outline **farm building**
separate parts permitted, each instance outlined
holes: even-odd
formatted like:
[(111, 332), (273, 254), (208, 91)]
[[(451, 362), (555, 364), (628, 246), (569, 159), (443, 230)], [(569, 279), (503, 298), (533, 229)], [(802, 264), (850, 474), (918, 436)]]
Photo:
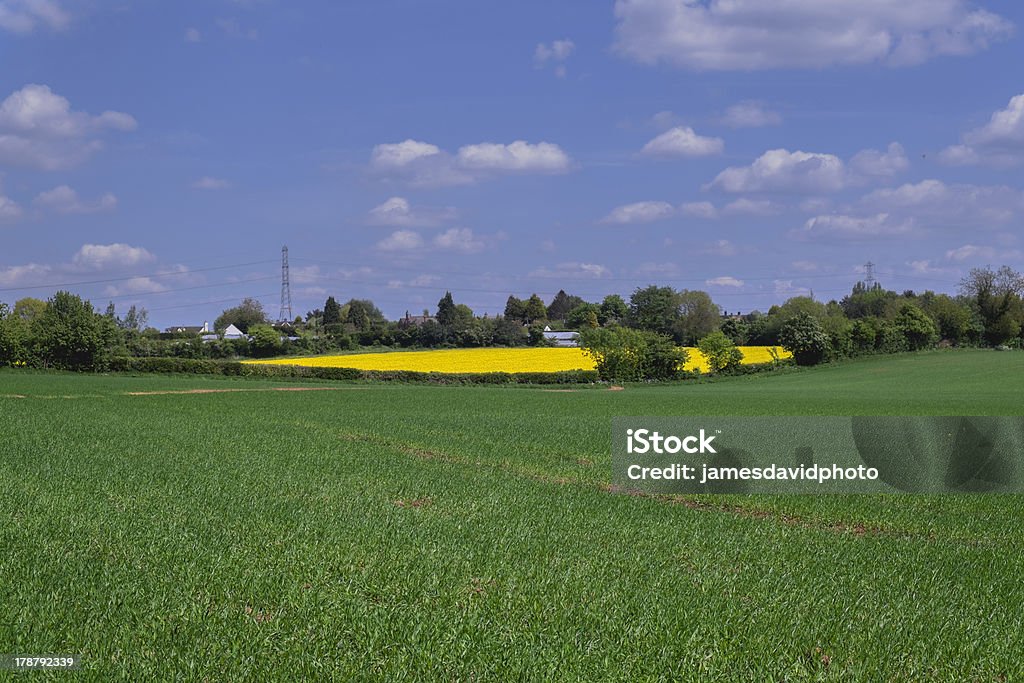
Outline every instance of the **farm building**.
[(241, 339), (247, 337), (244, 333), (231, 323), (225, 330), (223, 336), (224, 339)]
[(549, 327), (545, 327), (544, 333), (545, 338), (553, 342), (556, 347), (579, 347), (579, 333), (575, 331), (552, 331)]

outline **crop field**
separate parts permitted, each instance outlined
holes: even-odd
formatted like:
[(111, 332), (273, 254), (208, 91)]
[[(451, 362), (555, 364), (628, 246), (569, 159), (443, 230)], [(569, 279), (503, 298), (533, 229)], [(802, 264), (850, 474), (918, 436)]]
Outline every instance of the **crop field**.
[(80, 654), (84, 665), (74, 680), (391, 680), (1010, 681), (1024, 679), (1024, 514), (1018, 496), (874, 496), (642, 498), (609, 492), (611, 417), (621, 415), (1018, 415), (1024, 412), (1024, 353), (950, 351), (873, 358), (802, 371), (665, 385), (555, 389), (525, 386), (438, 386), (174, 376), (102, 376), (0, 372), (0, 606), (0, 652)]
[[(553, 372), (576, 370), (594, 370), (595, 364), (580, 348), (484, 348), (480, 349), (463, 349), (350, 354), (297, 358), (283, 358), (250, 362), (258, 364), (295, 365), (313, 367), (341, 367), (365, 370), (392, 371), (392, 370), (449, 373), (471, 373), (504, 372), (510, 373)], [(740, 346), (744, 364), (772, 363), (772, 352), (782, 359), (792, 356), (780, 347)], [(697, 348), (687, 348), (688, 359), (684, 369), (706, 372), (710, 369), (706, 359)]]

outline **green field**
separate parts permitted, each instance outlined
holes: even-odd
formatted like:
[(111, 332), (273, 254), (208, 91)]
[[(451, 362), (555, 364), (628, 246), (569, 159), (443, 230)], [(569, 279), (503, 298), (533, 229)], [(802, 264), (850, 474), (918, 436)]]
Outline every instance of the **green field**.
[[(541, 388), (274, 382), (223, 378), (0, 373), (0, 606), (0, 653), (81, 653), (85, 667), (74, 680), (257, 680), (309, 678), (423, 680), (745, 680), (1010, 681), (1024, 678), (1024, 509), (1018, 496), (710, 497), (669, 502), (610, 493), (610, 419), (617, 415), (743, 414), (940, 414), (1011, 415), (1024, 413), (1024, 353), (958, 351), (874, 358), (799, 372), (747, 376), (715, 382), (552, 391)], [(194, 390), (243, 390), (207, 393), (154, 393)], [(327, 391), (272, 391), (287, 386)]]

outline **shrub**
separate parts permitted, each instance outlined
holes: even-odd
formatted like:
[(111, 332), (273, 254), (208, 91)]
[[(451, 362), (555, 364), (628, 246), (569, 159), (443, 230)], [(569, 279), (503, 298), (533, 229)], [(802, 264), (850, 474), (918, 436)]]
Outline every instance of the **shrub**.
[(816, 365), (824, 360), (829, 351), (829, 340), (819, 321), (809, 314), (805, 312), (787, 320), (780, 330), (779, 337), (782, 346), (793, 355), (797, 365)]
[(905, 340), (906, 346), (909, 350), (918, 350), (931, 347), (938, 341), (938, 330), (935, 321), (920, 308), (912, 303), (904, 303), (893, 323), (896, 329), (901, 333)]
[(716, 331), (699, 340), (697, 347), (707, 360), (711, 372), (716, 373), (726, 371), (732, 371), (740, 365), (743, 358), (743, 354), (726, 334), (721, 331)]
[(684, 365), (687, 359), (687, 352), (675, 346), (671, 338), (657, 333), (621, 327), (584, 330), (581, 335), (581, 345), (585, 353), (594, 361), (601, 379), (607, 381), (631, 381), (677, 379), (682, 377)]

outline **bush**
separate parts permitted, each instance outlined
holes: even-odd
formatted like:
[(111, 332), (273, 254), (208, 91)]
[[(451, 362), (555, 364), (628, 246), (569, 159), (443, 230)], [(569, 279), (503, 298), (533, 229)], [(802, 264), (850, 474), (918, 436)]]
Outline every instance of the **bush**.
[(938, 329), (935, 321), (916, 305), (908, 302), (901, 307), (899, 313), (893, 322), (896, 329), (901, 333), (905, 340), (906, 346), (909, 350), (918, 350), (931, 347), (938, 341)]
[(740, 366), (743, 356), (742, 352), (736, 347), (728, 336), (721, 331), (716, 331), (700, 339), (697, 346), (708, 362), (711, 372), (716, 373), (726, 371), (731, 371)]
[(275, 378), (305, 378), (348, 381), (359, 380), (408, 383), (424, 383), (454, 385), (485, 384), (568, 384), (595, 383), (600, 379), (596, 371), (576, 371), (521, 373), (473, 373), (451, 374), (408, 371), (369, 371), (339, 367), (308, 367), (293, 365), (254, 364), (229, 361), (166, 357), (150, 358), (118, 357), (111, 360), (109, 369), (118, 372), (189, 374)]
[(787, 320), (780, 330), (779, 337), (782, 346), (793, 355), (797, 364), (805, 366), (819, 364), (824, 360), (829, 351), (829, 340), (827, 335), (817, 319), (805, 312)]
[(688, 356), (686, 350), (676, 347), (671, 338), (661, 334), (621, 327), (584, 330), (581, 335), (581, 345), (585, 353), (595, 362), (600, 379), (607, 381), (633, 381), (677, 379), (683, 377), (683, 368)]

